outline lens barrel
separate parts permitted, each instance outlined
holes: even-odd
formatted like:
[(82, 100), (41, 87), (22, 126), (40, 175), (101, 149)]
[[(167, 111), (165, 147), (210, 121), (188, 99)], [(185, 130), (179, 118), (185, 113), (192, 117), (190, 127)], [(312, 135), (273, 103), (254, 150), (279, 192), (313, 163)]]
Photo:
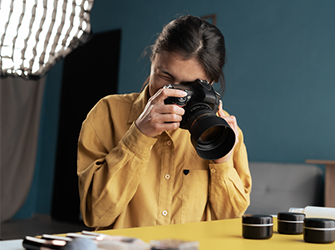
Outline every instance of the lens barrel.
[(219, 159), (223, 157), (230, 152), (233, 147), (235, 143), (235, 133), (226, 121), (222, 118), (217, 116), (212, 110), (204, 109), (199, 109), (191, 115), (188, 124), (188, 129), (191, 134), (191, 141), (199, 156), (207, 160), (214, 160)]

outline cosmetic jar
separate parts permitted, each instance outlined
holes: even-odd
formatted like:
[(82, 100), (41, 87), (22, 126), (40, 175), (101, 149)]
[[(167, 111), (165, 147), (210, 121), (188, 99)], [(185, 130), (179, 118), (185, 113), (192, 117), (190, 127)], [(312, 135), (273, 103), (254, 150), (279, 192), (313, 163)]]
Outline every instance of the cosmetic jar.
[(306, 215), (303, 213), (282, 212), (277, 214), (277, 227), (278, 233), (285, 234), (303, 234), (303, 227), (305, 216)]
[(335, 241), (335, 220), (330, 219), (316, 218), (305, 218), (304, 223), (304, 240), (305, 242), (316, 243), (331, 243)]
[(244, 238), (251, 239), (268, 239), (272, 237), (273, 229), (273, 219), (271, 215), (251, 214), (247, 214), (242, 216), (242, 233)]

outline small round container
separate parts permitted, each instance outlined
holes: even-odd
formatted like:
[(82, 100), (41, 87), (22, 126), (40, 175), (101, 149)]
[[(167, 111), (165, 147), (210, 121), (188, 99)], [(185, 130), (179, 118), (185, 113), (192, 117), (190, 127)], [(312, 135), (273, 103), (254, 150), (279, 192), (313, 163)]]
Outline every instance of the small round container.
[(244, 238), (251, 239), (268, 239), (272, 237), (273, 231), (273, 219), (271, 215), (252, 214), (242, 215), (242, 228), (243, 226), (242, 233)]
[(278, 213), (277, 218), (277, 225), (278, 233), (285, 234), (303, 234), (303, 225), (305, 217), (305, 213), (297, 213), (285, 212), (281, 212), (283, 213)]
[(330, 219), (312, 218), (305, 218), (304, 223), (304, 240), (305, 242), (316, 243), (331, 243), (335, 241), (335, 220)]

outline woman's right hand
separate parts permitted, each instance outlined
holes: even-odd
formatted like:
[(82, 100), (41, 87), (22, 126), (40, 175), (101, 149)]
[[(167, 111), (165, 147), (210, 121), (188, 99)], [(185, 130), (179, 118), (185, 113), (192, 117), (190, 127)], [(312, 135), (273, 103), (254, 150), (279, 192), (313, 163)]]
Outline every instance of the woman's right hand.
[(176, 105), (165, 105), (164, 102), (165, 99), (170, 96), (177, 97), (183, 97), (187, 95), (187, 93), (181, 90), (173, 89), (168, 89), (162, 88), (157, 91), (149, 100), (144, 110), (135, 122), (135, 124), (140, 131), (147, 136), (154, 137), (160, 134), (164, 131), (177, 129), (180, 125), (180, 122), (184, 113), (184, 109)]

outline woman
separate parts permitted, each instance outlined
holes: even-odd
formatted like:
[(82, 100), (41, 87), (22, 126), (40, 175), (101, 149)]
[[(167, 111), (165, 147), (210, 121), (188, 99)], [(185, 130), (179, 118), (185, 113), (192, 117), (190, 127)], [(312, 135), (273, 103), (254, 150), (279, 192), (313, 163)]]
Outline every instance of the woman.
[(78, 146), (78, 173), (82, 215), (87, 226), (102, 228), (123, 228), (203, 221), (240, 217), (248, 207), (251, 188), (251, 180), (242, 131), (238, 128), (235, 117), (229, 115), (219, 107), (218, 115), (226, 120), (235, 132), (236, 140), (234, 147), (227, 155), (214, 161), (204, 160), (198, 156), (190, 141), (190, 135), (187, 130), (178, 128), (185, 110), (175, 105), (165, 105), (164, 101), (168, 96), (182, 97), (187, 94), (182, 90), (162, 88), (169, 83), (178, 84), (199, 79), (206, 80), (211, 83), (217, 82), (221, 79), (224, 85), (223, 67), (225, 62), (225, 50), (224, 37), (216, 27), (194, 16), (185, 16), (172, 21), (164, 27), (152, 48), (151, 61), (151, 71), (147, 85), (141, 93), (108, 96), (99, 101), (88, 115), (82, 126)]

